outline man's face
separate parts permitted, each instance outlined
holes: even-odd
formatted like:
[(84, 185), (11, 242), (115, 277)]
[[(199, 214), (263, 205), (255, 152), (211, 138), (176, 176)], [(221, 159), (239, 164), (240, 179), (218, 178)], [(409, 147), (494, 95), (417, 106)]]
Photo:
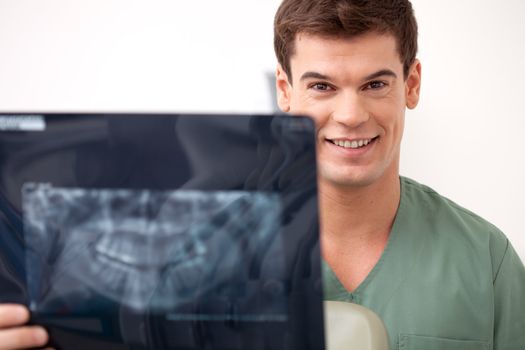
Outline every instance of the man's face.
[(405, 107), (414, 108), (417, 104), (419, 96), (420, 72), (420, 64), (416, 61), (412, 67), (406, 80), (403, 75), (403, 67), (393, 36), (368, 33), (351, 39), (314, 36), (298, 33), (295, 43), (295, 52), (290, 61), (292, 79), (291, 83), (280, 66), (277, 70), (277, 84), (279, 105), (282, 110), (297, 114), (309, 115), (315, 119), (317, 131), (317, 151), (320, 183), (346, 187), (367, 186), (388, 175), (397, 176), (398, 171), (400, 144), (403, 132)]

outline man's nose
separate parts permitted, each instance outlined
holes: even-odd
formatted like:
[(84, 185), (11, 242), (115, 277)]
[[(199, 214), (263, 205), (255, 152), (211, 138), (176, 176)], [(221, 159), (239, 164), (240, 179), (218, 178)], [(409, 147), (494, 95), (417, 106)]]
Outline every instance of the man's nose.
[(334, 107), (332, 114), (332, 119), (335, 121), (348, 127), (357, 127), (369, 120), (369, 114), (361, 98), (355, 92), (347, 92), (339, 95)]

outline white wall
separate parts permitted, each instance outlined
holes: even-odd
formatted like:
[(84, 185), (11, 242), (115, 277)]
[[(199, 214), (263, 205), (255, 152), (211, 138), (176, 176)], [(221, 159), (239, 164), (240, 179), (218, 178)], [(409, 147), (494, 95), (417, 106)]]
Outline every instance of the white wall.
[[(268, 112), (272, 110), (272, 97), (265, 74), (274, 70), (275, 63), (272, 44), (272, 22), (279, 0), (165, 1), (109, 0), (0, 0), (0, 111), (174, 111)], [(420, 27), (420, 57), (423, 64), (423, 88), (420, 106), (407, 114), (402, 163), (402, 173), (427, 184), (491, 221), (505, 232), (525, 261), (525, 238), (520, 220), (524, 210), (525, 190), (525, 139), (520, 136), (525, 130), (525, 112), (520, 104), (525, 98), (525, 72), (519, 59), (525, 55), (525, 22), (520, 18), (525, 11), (525, 2), (518, 0), (443, 0), (439, 1), (413, 0)]]
[(272, 17), (278, 2), (265, 0), (143, 1), (129, 0), (0, 0), (0, 110), (53, 110), (182, 111), (230, 111), (269, 110), (271, 105), (267, 80), (261, 71), (274, 71), (272, 36)]
[(525, 70), (523, 64), (525, 53), (525, 21), (521, 18), (525, 12), (525, 2), (518, 0), (491, 1), (487, 0), (444, 0), (438, 1), (412, 0), (420, 28), (420, 57), (423, 67), (422, 99), (417, 109), (407, 113), (406, 129), (403, 149), (402, 172), (433, 187), (440, 192), (492, 222), (506, 233), (521, 257), (525, 261), (525, 225), (521, 219), (525, 212), (525, 110), (523, 104), (525, 100)]

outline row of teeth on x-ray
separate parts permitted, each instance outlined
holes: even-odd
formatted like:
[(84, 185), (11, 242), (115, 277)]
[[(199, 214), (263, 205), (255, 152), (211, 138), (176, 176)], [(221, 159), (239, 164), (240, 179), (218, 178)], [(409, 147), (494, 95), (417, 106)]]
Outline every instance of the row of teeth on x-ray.
[(246, 264), (243, 255), (250, 244), (266, 244), (279, 230), (280, 201), (277, 195), (252, 192), (226, 191), (221, 192), (125, 190), (103, 190), (68, 188), (56, 188), (43, 184), (28, 184), (23, 189), (24, 213), (27, 246), (49, 266), (49, 284), (54, 287), (49, 292), (61, 290), (66, 295), (65, 285), (71, 285), (71, 277), (78, 281), (71, 290), (88, 287), (106, 297), (138, 310), (149, 308), (168, 309), (209, 291), (221, 283), (238, 276)]

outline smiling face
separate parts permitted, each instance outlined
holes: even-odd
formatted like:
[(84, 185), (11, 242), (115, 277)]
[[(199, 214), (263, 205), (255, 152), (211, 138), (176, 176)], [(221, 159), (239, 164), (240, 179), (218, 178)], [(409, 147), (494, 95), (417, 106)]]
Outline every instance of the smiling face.
[(329, 38), (299, 33), (296, 38), (294, 55), (290, 59), (292, 82), (280, 66), (277, 70), (277, 85), (279, 106), (283, 111), (311, 116), (315, 120), (317, 131), (317, 153), (320, 185), (328, 184), (336, 186), (351, 187), (368, 186), (385, 177), (398, 177), (400, 144), (403, 132), (405, 108), (415, 108), (419, 98), (420, 74), (420, 63), (416, 60), (413, 64), (406, 79), (403, 75), (403, 67), (393, 36), (369, 33), (352, 38)]

